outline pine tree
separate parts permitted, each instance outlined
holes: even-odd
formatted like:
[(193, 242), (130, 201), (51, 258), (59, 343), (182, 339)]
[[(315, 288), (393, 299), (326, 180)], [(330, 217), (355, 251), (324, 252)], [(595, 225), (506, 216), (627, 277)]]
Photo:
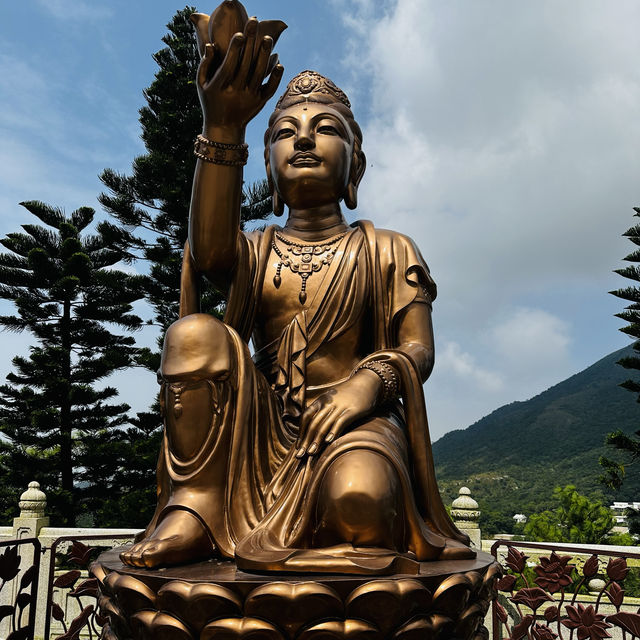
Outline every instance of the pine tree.
[[(131, 332), (141, 326), (142, 320), (132, 312), (132, 303), (142, 297), (142, 277), (124, 272), (114, 267), (125, 257), (122, 251), (113, 248), (98, 226), (97, 234), (87, 232), (94, 218), (93, 208), (81, 207), (68, 216), (58, 209), (36, 201), (21, 204), (45, 225), (25, 224), (22, 232), (9, 233), (0, 243), (10, 252), (0, 254), (0, 297), (12, 301), (18, 314), (0, 316), (0, 325), (11, 331), (32, 333), (35, 342), (27, 355), (13, 358), (13, 369), (0, 389), (0, 455), (3, 479), (15, 491), (1, 496), (6, 501), (0, 508), (6, 514), (16, 505), (18, 496), (30, 480), (38, 480), (48, 494), (50, 515), (61, 525), (73, 525), (89, 504), (109, 492), (111, 487), (95, 479), (90, 459), (85, 454), (87, 443), (106, 438), (117, 440), (120, 427), (127, 422), (128, 405), (113, 402), (118, 392), (111, 386), (100, 387), (98, 383), (113, 372), (132, 365), (138, 353)], [(104, 462), (113, 477), (116, 462), (106, 450)], [(116, 332), (125, 329), (125, 335)]]
[[(188, 215), (195, 164), (193, 143), (202, 126), (202, 116), (195, 83), (196, 74), (200, 59), (194, 28), (188, 17), (196, 10), (192, 7), (186, 7), (174, 15), (162, 40), (166, 46), (152, 56), (159, 67), (152, 84), (143, 92), (147, 103), (140, 111), (141, 136), (147, 152), (133, 160), (131, 175), (124, 175), (107, 168), (100, 177), (108, 191), (99, 197), (101, 203), (114, 222), (104, 226), (110, 240), (132, 259), (144, 261), (148, 266), (148, 276), (145, 282), (145, 297), (153, 309), (153, 324), (159, 328), (157, 349), (145, 349), (139, 362), (155, 373), (160, 365), (160, 348), (165, 331), (178, 317), (180, 272), (184, 245), (187, 237)], [(144, 525), (151, 517), (155, 503), (155, 464), (160, 446), (161, 430), (159, 407), (156, 401), (147, 412), (139, 412), (128, 431), (130, 445), (123, 455), (121, 500), (96, 506), (101, 525)], [(245, 187), (241, 222), (265, 220), (272, 212), (271, 196), (265, 180)], [(224, 300), (213, 288), (202, 283), (202, 311), (221, 314)]]
[[(600, 463), (604, 470), (604, 474), (601, 478), (602, 482), (613, 489), (618, 489), (622, 486), (627, 467), (640, 459), (640, 429), (632, 435), (626, 434), (622, 430), (617, 430), (608, 434), (605, 442), (623, 454), (623, 462), (615, 461), (605, 457), (600, 457)], [(640, 286), (629, 286), (610, 293), (630, 303), (626, 308), (615, 316), (629, 323), (620, 330), (636, 340), (633, 345), (633, 349), (636, 354), (640, 354)], [(640, 282), (640, 267), (635, 265), (640, 262), (640, 249), (636, 249), (623, 259), (633, 264), (614, 272), (635, 282)], [(619, 359), (618, 364), (629, 370), (640, 370), (640, 355), (633, 355)], [(635, 246), (640, 246), (640, 223), (627, 230), (623, 235), (629, 239)], [(640, 402), (640, 381), (629, 379), (620, 385), (638, 396), (637, 401)], [(640, 217), (640, 208), (634, 207), (635, 217)]]

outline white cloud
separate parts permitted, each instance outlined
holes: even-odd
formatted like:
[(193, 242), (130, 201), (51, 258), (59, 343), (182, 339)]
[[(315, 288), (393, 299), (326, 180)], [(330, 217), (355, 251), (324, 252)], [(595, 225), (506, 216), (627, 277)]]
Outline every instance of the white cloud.
[(444, 374), (453, 374), (452, 378), (458, 378), (459, 380), (451, 380), (454, 385), (474, 386), (481, 391), (493, 393), (504, 390), (504, 381), (500, 375), (478, 365), (474, 356), (467, 352), (463, 351), (459, 344), (452, 342), (447, 342), (439, 353), (437, 359), (439, 371)]
[(491, 331), (491, 339), (498, 354), (507, 361), (511, 363), (522, 363), (527, 369), (538, 364), (550, 365), (567, 360), (568, 350), (571, 341), (570, 336), (570, 328), (567, 323), (547, 312), (539, 309), (525, 308), (518, 308), (510, 315), (502, 319)]

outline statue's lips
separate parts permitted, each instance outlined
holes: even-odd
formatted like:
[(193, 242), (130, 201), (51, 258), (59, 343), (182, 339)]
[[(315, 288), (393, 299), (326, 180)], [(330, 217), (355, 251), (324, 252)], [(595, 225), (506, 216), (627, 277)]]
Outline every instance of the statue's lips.
[(321, 159), (317, 156), (313, 154), (306, 153), (304, 154), (296, 154), (289, 162), (289, 164), (295, 167), (307, 167), (316, 166), (321, 163)]

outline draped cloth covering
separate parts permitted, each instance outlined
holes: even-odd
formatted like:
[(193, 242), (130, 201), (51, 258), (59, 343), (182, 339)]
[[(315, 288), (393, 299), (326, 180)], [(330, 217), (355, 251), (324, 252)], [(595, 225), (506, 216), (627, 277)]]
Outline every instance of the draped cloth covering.
[[(456, 529), (444, 509), (436, 483), (421, 379), (414, 363), (406, 354), (394, 349), (396, 325), (400, 315), (412, 302), (431, 303), (437, 292), (421, 254), (409, 238), (393, 232), (374, 229), (370, 222), (360, 221), (344, 237), (313, 300), (290, 321), (277, 341), (262, 348), (252, 359), (247, 347), (260, 306), (261, 292), (275, 228), (239, 235), (239, 267), (230, 290), (224, 321), (236, 363), (229, 378), (212, 386), (216, 404), (222, 410), (211, 412), (211, 426), (204, 448), (186, 462), (175, 456), (165, 435), (160, 474), (169, 491), (160, 491), (158, 515), (172, 509), (186, 509), (199, 517), (220, 555), (235, 558), (238, 568), (249, 570), (312, 571), (380, 574), (415, 571), (416, 561), (437, 559), (445, 547), (468, 545), (468, 538)], [(354, 425), (316, 456), (295, 457), (299, 418), (306, 405), (305, 365), (321, 346), (331, 342), (364, 318), (373, 323), (372, 353), (363, 360), (386, 360), (399, 375), (402, 404), (387, 405)], [(326, 469), (340, 456), (354, 450), (366, 450), (381, 455), (397, 473), (402, 503), (398, 509), (404, 522), (405, 548), (398, 551), (342, 545), (329, 548), (314, 548), (313, 539), (317, 499)], [(211, 487), (205, 492), (192, 492), (192, 484)]]

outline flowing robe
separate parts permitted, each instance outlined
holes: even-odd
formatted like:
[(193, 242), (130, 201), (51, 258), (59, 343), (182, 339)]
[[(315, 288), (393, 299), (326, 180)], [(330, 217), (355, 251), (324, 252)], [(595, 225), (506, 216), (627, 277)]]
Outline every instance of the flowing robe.
[[(236, 362), (229, 378), (215, 388), (215, 404), (222, 410), (212, 411), (211, 427), (207, 443), (197, 455), (187, 461), (177, 458), (165, 436), (164, 459), (166, 478), (172, 486), (162, 510), (184, 507), (199, 517), (221, 555), (235, 558), (239, 569), (262, 570), (368, 573), (416, 572), (416, 561), (437, 559), (446, 546), (468, 544), (468, 539), (455, 528), (445, 511), (436, 484), (421, 379), (410, 357), (395, 349), (398, 318), (411, 302), (430, 304), (437, 292), (424, 260), (411, 240), (397, 233), (374, 229), (370, 222), (361, 221), (344, 238), (314, 297), (286, 326), (279, 339), (261, 349), (252, 360), (247, 347), (259, 309), (274, 229), (240, 235), (238, 268), (229, 295), (225, 320)], [(349, 428), (317, 456), (295, 457), (299, 418), (307, 403), (306, 366), (317, 351), (366, 318), (372, 322), (372, 349), (362, 360), (384, 360), (393, 366), (400, 380), (402, 403), (389, 403)], [(405, 548), (398, 551), (342, 545), (325, 549), (312, 546), (317, 498), (325, 472), (339, 456), (358, 449), (375, 452), (385, 458), (395, 470), (401, 489), (399, 511), (404, 522)], [(191, 491), (194, 478), (198, 484), (212, 487), (206, 493)]]

